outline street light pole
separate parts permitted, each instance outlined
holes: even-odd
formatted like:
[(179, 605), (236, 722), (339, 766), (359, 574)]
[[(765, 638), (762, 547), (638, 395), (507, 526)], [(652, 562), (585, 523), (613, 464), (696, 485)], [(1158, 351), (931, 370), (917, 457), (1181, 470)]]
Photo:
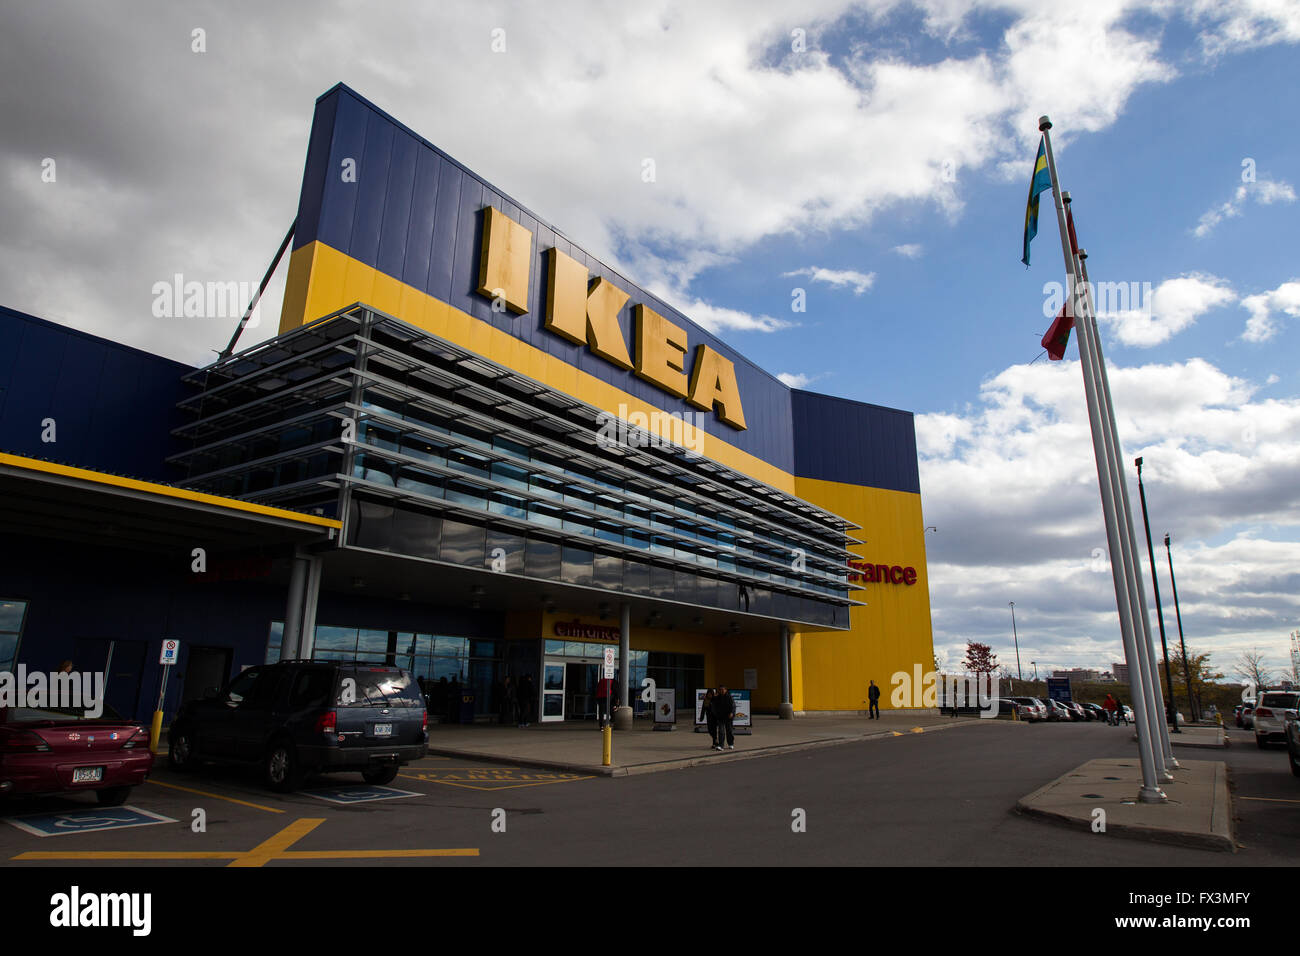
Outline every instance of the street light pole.
[(1168, 689), (1167, 719), (1174, 733), (1182, 733), (1177, 722), (1169, 657), (1155, 562), (1142, 474), (1143, 457), (1137, 457), (1135, 461), (1139, 482), (1139, 488), (1150, 564), (1153, 583), (1153, 587), (1166, 674), (1166, 682)]
[(1175, 608), (1186, 681), (1189, 710), (1193, 720), (1199, 720), (1199, 711), (1194, 702), (1192, 695), (1190, 668), (1184, 639), (1175, 580), (1172, 562), (1171, 545), (1171, 539), (1169, 533), (1165, 533), (1164, 542), (1166, 547), (1171, 578), (1172, 591), (1175, 603)]
[(1017, 662), (1017, 679), (1023, 679), (1018, 648), (1018, 636), (1016, 630), (1014, 611), (1014, 600), (1009, 603), (1013, 621), (1013, 639), (1015, 643)]

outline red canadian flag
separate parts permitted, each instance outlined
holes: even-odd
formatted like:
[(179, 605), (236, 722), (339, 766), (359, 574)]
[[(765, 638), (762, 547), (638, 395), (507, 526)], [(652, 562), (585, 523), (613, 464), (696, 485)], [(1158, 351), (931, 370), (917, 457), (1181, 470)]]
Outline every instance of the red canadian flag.
[(1063, 305), (1061, 310), (1042, 339), (1041, 344), (1047, 351), (1050, 360), (1055, 361), (1062, 360), (1069, 341), (1070, 333), (1074, 326), (1074, 320), (1072, 316), (1067, 316), (1067, 306)]

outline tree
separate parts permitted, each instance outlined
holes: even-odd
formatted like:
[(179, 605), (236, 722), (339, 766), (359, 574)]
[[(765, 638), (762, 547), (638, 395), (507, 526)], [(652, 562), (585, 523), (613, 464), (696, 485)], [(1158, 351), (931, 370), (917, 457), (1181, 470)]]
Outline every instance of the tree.
[(989, 645), (973, 641), (969, 641), (967, 647), (966, 655), (963, 665), (967, 670), (980, 675), (991, 674), (997, 671), (998, 665), (996, 656)]
[[(1202, 697), (1207, 684), (1221, 680), (1225, 676), (1211, 666), (1209, 653), (1200, 654), (1188, 653), (1185, 667), (1182, 647), (1175, 646), (1174, 651), (1170, 658), (1170, 669), (1172, 673), (1173, 693), (1176, 710), (1180, 699), (1189, 702), (1191, 719), (1196, 720), (1202, 711)], [(1162, 680), (1165, 673), (1164, 662), (1162, 659), (1158, 670)], [(1191, 694), (1189, 700), (1187, 681), (1188, 673), (1191, 679)]]
[(1244, 681), (1251, 684), (1258, 690), (1262, 690), (1268, 686), (1272, 678), (1272, 671), (1265, 663), (1262, 655), (1257, 649), (1253, 649), (1249, 652), (1243, 652), (1234, 665), (1234, 673)]

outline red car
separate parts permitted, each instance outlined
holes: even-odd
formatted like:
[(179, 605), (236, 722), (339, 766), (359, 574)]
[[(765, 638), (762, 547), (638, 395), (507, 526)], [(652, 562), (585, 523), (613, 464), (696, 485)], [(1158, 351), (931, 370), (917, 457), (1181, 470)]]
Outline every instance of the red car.
[(153, 755), (149, 749), (149, 732), (140, 724), (114, 717), (86, 718), (78, 711), (30, 708), (0, 708), (0, 797), (17, 794), (54, 793), (94, 791), (101, 806), (116, 806), (125, 802), (132, 788), (144, 782), (153, 767)]

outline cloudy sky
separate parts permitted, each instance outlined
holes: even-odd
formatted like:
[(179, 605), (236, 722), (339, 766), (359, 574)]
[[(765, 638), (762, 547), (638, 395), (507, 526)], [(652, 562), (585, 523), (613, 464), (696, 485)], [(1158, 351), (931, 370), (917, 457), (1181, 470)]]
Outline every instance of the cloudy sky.
[[(1257, 647), (1282, 671), (1289, 632), (1300, 627), (1300, 348), (1300, 243), (1296, 238), (1300, 137), (1290, 112), (1300, 81), (1300, 5), (1284, 0), (1104, 0), (1068, 6), (1043, 0), (891, 2), (534, 3), (70, 4), (52, 0), (0, 12), (0, 303), (198, 365), (227, 340), (235, 320), (155, 317), (153, 284), (173, 279), (257, 282), (295, 213), (314, 97), (342, 80), (793, 385), (916, 411), (928, 539), (937, 651), (956, 662), (970, 638), (993, 643), (1003, 663), (1014, 662), (1008, 601), (1015, 601), (1023, 665), (1106, 667), (1122, 657), (1076, 349), (1050, 364), (1039, 347), (1064, 270), (1048, 205), (1028, 270), (1019, 262), (1025, 195), (1043, 112), (1051, 115), (1062, 183), (1071, 192), (1093, 279), (1125, 285), (1103, 305), (1103, 336), (1126, 458), (1142, 455), (1155, 535), (1171, 532), (1187, 642), (1228, 673), (1241, 651)], [(278, 280), (246, 345), (273, 333), (283, 284)]]

